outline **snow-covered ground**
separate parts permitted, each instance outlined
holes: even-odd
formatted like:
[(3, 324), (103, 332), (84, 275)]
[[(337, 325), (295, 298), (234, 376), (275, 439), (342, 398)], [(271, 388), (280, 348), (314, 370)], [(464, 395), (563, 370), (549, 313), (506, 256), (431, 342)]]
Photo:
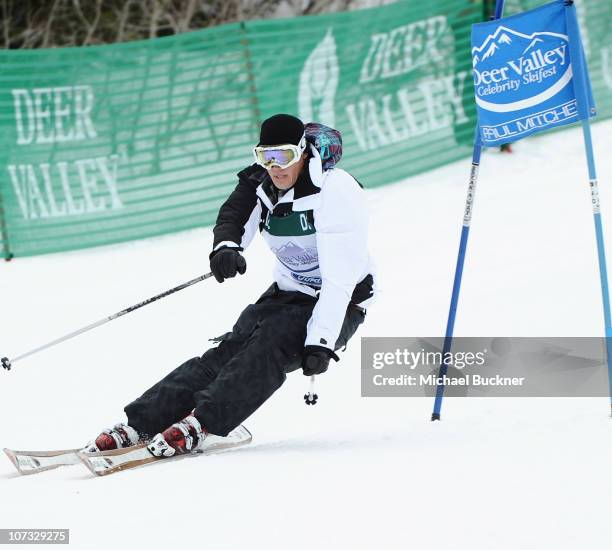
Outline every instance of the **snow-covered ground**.
[[(306, 408), (302, 399), (308, 381), (298, 372), (246, 424), (255, 435), (252, 446), (218, 455), (156, 465), (104, 478), (94, 478), (81, 466), (20, 478), (8, 460), (0, 456), (0, 528), (70, 528), (73, 549), (116, 548), (297, 549), (426, 549), (608, 548), (612, 533), (608, 514), (611, 491), (612, 430), (608, 399), (446, 399), (441, 423), (429, 422), (432, 399), (360, 398), (360, 336), (442, 336), (445, 327), (470, 165), (468, 159), (393, 185), (368, 192), (371, 206), (371, 249), (377, 261), (383, 293), (339, 363), (318, 380), (319, 405)], [(488, 151), (483, 157), (456, 329), (457, 336), (603, 335), (603, 324), (593, 224), (580, 128), (520, 142), (511, 156)], [(208, 347), (207, 339), (227, 331), (245, 304), (255, 299), (269, 284), (272, 258), (259, 238), (247, 252), (248, 275), (220, 285), (210, 279), (55, 348), (23, 360), (10, 372), (0, 372), (0, 446), (15, 448), (63, 448), (81, 445), (103, 428), (123, 418), (121, 408), (169, 370)], [(0, 355), (13, 356), (207, 271), (211, 232), (207, 229), (143, 241), (72, 253), (22, 259), (0, 265)], [(612, 239), (612, 120), (593, 125), (600, 179), (603, 217), (609, 252)]]

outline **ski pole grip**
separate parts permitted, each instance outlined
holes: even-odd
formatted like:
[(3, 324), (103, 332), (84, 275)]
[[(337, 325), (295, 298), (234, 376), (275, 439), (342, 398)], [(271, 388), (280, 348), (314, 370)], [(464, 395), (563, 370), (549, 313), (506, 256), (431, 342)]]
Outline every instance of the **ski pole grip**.
[(4, 357), (0, 359), (2, 366), (5, 370), (11, 370), (11, 364), (10, 360), (6, 357)]

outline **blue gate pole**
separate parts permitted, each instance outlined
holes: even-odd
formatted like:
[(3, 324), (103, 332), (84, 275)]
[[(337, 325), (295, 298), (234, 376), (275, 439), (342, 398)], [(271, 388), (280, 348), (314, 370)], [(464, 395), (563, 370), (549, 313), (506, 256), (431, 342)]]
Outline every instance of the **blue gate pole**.
[(600, 278), (604, 316), (608, 373), (609, 391), (612, 414), (612, 325), (605, 250), (598, 186), (592, 141), (590, 125), (588, 118), (582, 120), (584, 141), (587, 159), (589, 180), (597, 246)]
[(476, 190), (482, 147), (477, 128), (474, 144), (471, 171), (465, 205), (465, 209), (453, 286), (442, 356), (443, 360), (440, 366), (433, 413), (432, 414), (431, 421), (439, 420), (445, 386), (441, 379), (446, 375), (448, 367), (444, 360), (452, 346), (452, 340), (461, 284), (472, 214)]
[[(464, 216), (453, 286), (442, 356), (443, 360), (438, 373), (438, 381), (431, 421), (440, 420), (441, 409), (445, 386), (443, 380), (449, 367), (444, 360), (451, 348), (463, 271), (475, 196), (482, 146), (477, 123), (475, 135), (470, 176), (465, 206)], [(492, 19), (500, 19), (503, 13), (504, 0), (496, 0), (495, 12)]]
[(570, 59), (574, 73), (572, 79), (578, 112), (582, 119), (583, 136), (586, 155), (595, 229), (603, 309), (604, 315), (609, 392), (611, 409), (612, 413), (612, 326), (605, 249), (601, 214), (596, 170), (589, 117), (595, 113), (588, 81), (588, 72), (582, 49), (582, 44), (574, 0), (564, 0), (565, 12), (569, 42)]

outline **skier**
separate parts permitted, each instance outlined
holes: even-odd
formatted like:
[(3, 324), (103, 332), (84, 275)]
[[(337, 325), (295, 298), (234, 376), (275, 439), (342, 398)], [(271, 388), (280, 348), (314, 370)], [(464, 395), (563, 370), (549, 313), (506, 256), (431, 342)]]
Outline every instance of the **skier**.
[(297, 117), (278, 113), (262, 123), (259, 144), (254, 149), (255, 163), (238, 173), (238, 185), (220, 209), (214, 229), (213, 249), (210, 255), (210, 269), (219, 283), (246, 272), (246, 260), (241, 253), (259, 230), (276, 258), (274, 282), (257, 301), (242, 312), (231, 331), (216, 339), (219, 345), (184, 363), (126, 407), (127, 423), (120, 423), (100, 434), (86, 449), (92, 452), (127, 447), (146, 441), (152, 455), (165, 457), (197, 450), (208, 434), (225, 436), (253, 413), (282, 385), (288, 373), (300, 368), (308, 376), (325, 373), (331, 360), (339, 361), (335, 351), (345, 346), (365, 317), (365, 312), (374, 295), (374, 273), (367, 249), (367, 216), (364, 192), (359, 183), (348, 173), (334, 166), (342, 154), (340, 133), (321, 124), (304, 124)]

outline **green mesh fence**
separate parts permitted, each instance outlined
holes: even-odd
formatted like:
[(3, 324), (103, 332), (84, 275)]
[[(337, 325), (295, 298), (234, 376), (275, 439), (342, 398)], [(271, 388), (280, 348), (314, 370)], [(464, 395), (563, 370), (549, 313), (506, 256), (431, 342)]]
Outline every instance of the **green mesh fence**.
[[(329, 15), (228, 25), (161, 39), (95, 47), (0, 52), (0, 236), (3, 256), (23, 256), (100, 245), (213, 224), (219, 206), (236, 183), (235, 173), (251, 162), (260, 122), (275, 112), (288, 112), (341, 129), (345, 143), (342, 165), (368, 187), (383, 185), (467, 156), (471, 150), (475, 122), (469, 38), (471, 24), (485, 18), (483, 0), (432, 0), (416, 3), (405, 0), (386, 7)], [(612, 116), (612, 4), (596, 0), (584, 0), (578, 4), (599, 116)], [(527, 0), (508, 0), (507, 14), (544, 3)]]

